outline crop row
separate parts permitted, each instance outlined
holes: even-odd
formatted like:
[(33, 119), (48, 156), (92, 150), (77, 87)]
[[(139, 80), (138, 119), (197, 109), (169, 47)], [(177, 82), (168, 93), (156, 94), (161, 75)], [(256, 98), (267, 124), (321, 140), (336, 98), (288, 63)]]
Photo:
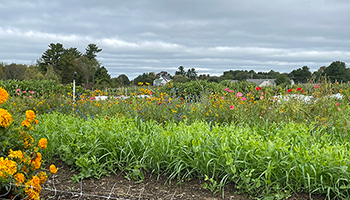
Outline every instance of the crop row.
[(76, 167), (81, 172), (75, 178), (99, 177), (102, 175), (122, 170), (131, 178), (143, 180), (143, 172), (151, 172), (160, 175), (167, 175), (170, 181), (209, 177), (216, 183), (215, 187), (220, 191), (226, 183), (235, 183), (239, 191), (262, 196), (272, 194), (287, 195), (292, 192), (303, 192), (325, 194), (329, 196), (343, 198), (350, 195), (349, 147), (349, 137), (335, 129), (329, 131), (310, 125), (291, 123), (272, 123), (267, 121), (248, 125), (240, 125), (212, 126), (205, 122), (196, 121), (190, 124), (184, 122), (159, 124), (151, 121), (143, 122), (138, 119), (122, 119), (118, 117), (90, 119), (86, 120), (72, 116), (55, 113), (39, 116), (40, 124), (35, 130), (33, 134), (36, 138), (45, 137), (49, 140), (46, 157), (49, 161), (55, 154), (68, 164)]

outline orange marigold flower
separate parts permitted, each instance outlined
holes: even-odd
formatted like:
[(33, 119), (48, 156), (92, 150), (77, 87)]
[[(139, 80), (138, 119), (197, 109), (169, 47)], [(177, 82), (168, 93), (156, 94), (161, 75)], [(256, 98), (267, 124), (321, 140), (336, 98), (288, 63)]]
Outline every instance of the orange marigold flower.
[(53, 174), (56, 174), (58, 169), (57, 167), (56, 169), (56, 166), (52, 164), (49, 169), (51, 170), (49, 171)]
[(8, 157), (13, 159), (16, 158), (20, 158), (18, 159), (22, 160), (24, 156), (21, 150), (16, 151), (12, 151), (12, 149), (10, 149)]
[(9, 95), (8, 94), (6, 90), (1, 87), (0, 88), (0, 104), (1, 104), (5, 103), (8, 98)]
[(31, 126), (30, 121), (29, 122), (26, 118), (24, 121), (22, 121), (21, 125), (23, 126), (30, 127)]
[(40, 198), (39, 194), (41, 190), (41, 186), (39, 184), (39, 187), (35, 187), (34, 182), (33, 184), (33, 179), (30, 180), (25, 183), (25, 194), (27, 195), (27, 199), (39, 200)]
[(47, 139), (46, 138), (42, 138), (40, 139), (38, 144), (39, 148), (44, 149), (48, 148), (47, 147)]
[(14, 175), (14, 179), (17, 181), (16, 185), (18, 186), (22, 184), (23, 183), (25, 178), (24, 175), (25, 174), (19, 173), (18, 173)]
[(47, 176), (46, 172), (40, 172), (38, 176), (40, 179), (40, 184), (46, 183), (44, 182), (46, 181), (48, 176)]
[(36, 118), (35, 121), (35, 125), (39, 124), (39, 122)]
[(11, 115), (12, 114), (9, 114), (7, 110), (1, 109), (0, 110), (0, 127), (4, 127), (5, 128), (7, 127), (12, 123), (13, 119)]
[(35, 112), (31, 110), (27, 110), (26, 113), (26, 121), (27, 119), (30, 123), (33, 122), (33, 121), (36, 117), (35, 113), (33, 113)]
[(33, 160), (33, 162), (32, 160), (33, 170), (36, 170), (40, 168), (42, 162), (41, 161)]
[(40, 186), (40, 178), (37, 176), (33, 176), (32, 178), (32, 182), (34, 187)]
[(42, 159), (42, 154), (39, 152), (38, 151), (34, 159), (34, 160), (39, 161), (43, 160)]
[(17, 171), (17, 166), (16, 162), (12, 161), (13, 160), (8, 160), (8, 158), (5, 158), (5, 160), (2, 156), (0, 159), (0, 177), (4, 177), (7, 178), (9, 174), (12, 175), (16, 173)]

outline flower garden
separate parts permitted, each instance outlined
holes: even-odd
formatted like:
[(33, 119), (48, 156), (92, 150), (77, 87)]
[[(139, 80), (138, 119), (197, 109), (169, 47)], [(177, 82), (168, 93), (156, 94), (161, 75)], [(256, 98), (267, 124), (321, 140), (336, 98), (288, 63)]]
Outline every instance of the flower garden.
[[(72, 85), (58, 86), (47, 81), (26, 82), (10, 81), (2, 81), (0, 92), (0, 140), (1, 144), (0, 159), (0, 196), (39, 199), (42, 184), (58, 170), (53, 164), (48, 170), (41, 166), (44, 162), (48, 167), (55, 156), (79, 171), (71, 180), (93, 177), (97, 178), (123, 170), (128, 178), (140, 181), (144, 178), (144, 173), (153, 173), (159, 176), (166, 175), (170, 183), (198, 178), (204, 181), (203, 187), (217, 193), (221, 191), (226, 184), (233, 183), (238, 191), (255, 197), (267, 197), (273, 195), (287, 198), (290, 194), (304, 192), (310, 194), (322, 194), (329, 198), (345, 198), (350, 196), (350, 125), (349, 90), (347, 84), (328, 83), (308, 84), (284, 88), (274, 87), (261, 87), (248, 83), (223, 83), (191, 82), (183, 84), (170, 83), (162, 87), (143, 86), (131, 87), (126, 89), (102, 91), (87, 91), (77, 86), (75, 102), (72, 99)], [(108, 95), (108, 99), (97, 101), (97, 96)], [(313, 97), (307, 102), (301, 101), (299, 97)]]

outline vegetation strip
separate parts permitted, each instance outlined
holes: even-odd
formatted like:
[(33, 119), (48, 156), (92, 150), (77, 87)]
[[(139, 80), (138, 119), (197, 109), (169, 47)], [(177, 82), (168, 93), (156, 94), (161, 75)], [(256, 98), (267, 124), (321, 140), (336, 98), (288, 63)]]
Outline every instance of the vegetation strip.
[(80, 172), (76, 179), (91, 177), (99, 177), (117, 170), (126, 170), (128, 177), (142, 181), (144, 171), (168, 175), (170, 181), (187, 180), (193, 178), (212, 179), (206, 187), (215, 187), (212, 191), (220, 190), (227, 183), (236, 183), (238, 189), (249, 194), (265, 194), (299, 192), (318, 193), (342, 198), (349, 195), (349, 173), (348, 169), (349, 161), (349, 142), (336, 129), (328, 133), (323, 129), (316, 128), (312, 125), (289, 123), (282, 123), (278, 124), (266, 122), (265, 127), (258, 124), (250, 127), (246, 125), (211, 126), (204, 122), (195, 122), (189, 125), (184, 122), (160, 125), (153, 122), (143, 122), (137, 119), (131, 119), (111, 118), (107, 120), (103, 118), (92, 120), (85, 120), (71, 116), (54, 113), (40, 116), (41, 123), (34, 131), (36, 137), (47, 137), (50, 142), (48, 146), (48, 159), (57, 154), (65, 162), (78, 168)]

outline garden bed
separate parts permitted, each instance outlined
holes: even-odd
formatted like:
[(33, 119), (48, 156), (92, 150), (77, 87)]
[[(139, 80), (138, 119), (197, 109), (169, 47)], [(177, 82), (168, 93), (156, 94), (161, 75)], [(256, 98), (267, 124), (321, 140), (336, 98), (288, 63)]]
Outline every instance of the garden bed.
[[(107, 199), (108, 196), (111, 199), (160, 199), (164, 200), (177, 199), (186, 200), (184, 199), (197, 200), (214, 200), (218, 199), (235, 200), (248, 200), (254, 198), (249, 198), (247, 194), (237, 194), (233, 184), (229, 184), (225, 186), (224, 194), (224, 198), (222, 198), (222, 192), (214, 194), (209, 190), (203, 188), (204, 182), (203, 180), (196, 179), (189, 181), (179, 183), (173, 182), (169, 184), (167, 181), (167, 177), (162, 176), (157, 179), (157, 175), (147, 174), (142, 182), (138, 182), (134, 180), (129, 180), (125, 178), (125, 174), (120, 172), (109, 176), (104, 176), (100, 179), (93, 178), (85, 179), (79, 182), (73, 182), (72, 178), (76, 173), (72, 172), (70, 166), (69, 166), (60, 160), (56, 159), (52, 161), (59, 169), (54, 179), (48, 180), (43, 187), (47, 190), (43, 190), (41, 195), (43, 199), (48, 199), (52, 197), (55, 199)], [(287, 199), (294, 200), (306, 200), (310, 199), (308, 194), (302, 193), (300, 194), (293, 194)], [(312, 195), (312, 200), (321, 200), (325, 199), (325, 196), (319, 195)], [(56, 188), (57, 191), (55, 195), (54, 188)]]

